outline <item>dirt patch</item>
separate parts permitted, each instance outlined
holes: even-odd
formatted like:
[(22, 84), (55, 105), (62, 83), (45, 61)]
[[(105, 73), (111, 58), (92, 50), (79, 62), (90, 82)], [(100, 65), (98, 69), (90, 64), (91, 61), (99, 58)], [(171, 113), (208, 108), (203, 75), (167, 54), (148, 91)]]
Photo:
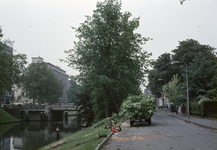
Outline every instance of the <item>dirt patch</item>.
[(158, 134), (154, 135), (148, 134), (144, 134), (146, 135), (136, 136), (128, 137), (130, 136), (126, 137), (118, 137), (116, 136), (112, 137), (112, 140), (122, 141), (133, 140), (144, 140), (154, 138), (156, 139), (157, 138), (173, 137), (177, 137), (177, 135), (169, 134)]

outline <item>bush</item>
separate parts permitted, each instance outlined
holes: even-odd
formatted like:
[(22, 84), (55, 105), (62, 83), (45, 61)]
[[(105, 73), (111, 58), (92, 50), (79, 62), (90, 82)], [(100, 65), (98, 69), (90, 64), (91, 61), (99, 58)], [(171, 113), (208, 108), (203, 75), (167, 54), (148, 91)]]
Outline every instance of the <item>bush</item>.
[(201, 115), (205, 117), (217, 117), (217, 100), (206, 100), (202, 102), (201, 105)]
[(197, 102), (193, 102), (191, 103), (190, 104), (190, 109), (191, 107), (190, 111), (191, 109), (190, 113), (196, 115), (201, 115), (201, 107)]

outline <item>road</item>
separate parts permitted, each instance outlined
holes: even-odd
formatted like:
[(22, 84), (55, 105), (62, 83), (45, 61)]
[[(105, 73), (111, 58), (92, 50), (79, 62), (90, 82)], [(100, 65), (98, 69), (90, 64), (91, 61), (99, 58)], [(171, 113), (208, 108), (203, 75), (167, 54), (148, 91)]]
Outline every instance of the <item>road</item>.
[(146, 122), (136, 122), (133, 127), (130, 127), (129, 119), (122, 124), (122, 131), (118, 133), (113, 134), (113, 135), (104, 145), (101, 149), (104, 150), (217, 150), (217, 133), (211, 130), (200, 127), (193, 124), (186, 123), (183, 121), (178, 119), (159, 112), (156, 112), (152, 119), (152, 125), (148, 126)]

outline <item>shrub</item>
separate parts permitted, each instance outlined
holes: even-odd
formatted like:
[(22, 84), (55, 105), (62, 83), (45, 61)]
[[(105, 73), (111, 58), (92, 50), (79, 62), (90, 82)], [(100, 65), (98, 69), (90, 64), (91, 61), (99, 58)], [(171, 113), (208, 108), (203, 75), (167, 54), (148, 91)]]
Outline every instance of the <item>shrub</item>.
[(201, 115), (201, 107), (197, 102), (194, 102), (190, 103), (191, 112), (189, 113), (196, 115)]
[(217, 100), (206, 100), (202, 102), (201, 105), (201, 115), (207, 117), (217, 117)]

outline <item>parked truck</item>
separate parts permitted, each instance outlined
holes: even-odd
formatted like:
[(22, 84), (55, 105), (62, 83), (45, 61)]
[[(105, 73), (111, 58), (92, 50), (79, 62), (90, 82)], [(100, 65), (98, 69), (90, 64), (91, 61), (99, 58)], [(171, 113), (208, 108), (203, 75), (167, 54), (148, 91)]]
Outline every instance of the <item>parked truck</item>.
[(128, 96), (127, 99), (124, 100), (121, 107), (121, 112), (120, 112), (125, 118), (130, 119), (130, 125), (133, 126), (133, 122), (134, 123), (137, 121), (143, 121), (148, 122), (148, 125), (151, 125), (151, 118), (156, 110), (155, 107), (155, 98), (144, 94), (139, 94), (141, 95), (136, 95)]

